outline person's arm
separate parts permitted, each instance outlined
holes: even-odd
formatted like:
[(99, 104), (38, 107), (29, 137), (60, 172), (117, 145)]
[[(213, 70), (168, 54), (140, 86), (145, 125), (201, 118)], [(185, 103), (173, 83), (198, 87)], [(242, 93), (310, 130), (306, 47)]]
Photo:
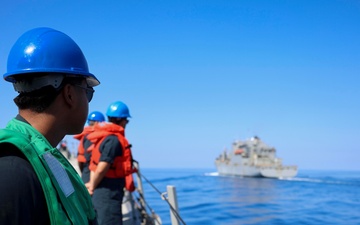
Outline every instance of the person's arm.
[(0, 207), (1, 211), (0, 216), (0, 224), (15, 225), (27, 224), (32, 225), (37, 225), (50, 224), (50, 221), (45, 198), (42, 187), (36, 174), (30, 163), (26, 159), (24, 155), (16, 148), (12, 145), (8, 144), (0, 144)]
[(101, 161), (97, 166), (96, 171), (90, 173), (90, 181), (86, 185), (90, 194), (91, 195), (92, 195), (94, 190), (101, 181), (107, 172), (110, 167), (111, 164), (107, 162)]
[(99, 184), (109, 169), (114, 160), (116, 156), (118, 156), (122, 154), (122, 148), (120, 143), (115, 135), (109, 135), (103, 142), (100, 146), (100, 150), (101, 154), (99, 162), (95, 171), (91, 171), (90, 174), (90, 180), (89, 182), (85, 184), (90, 194), (91, 195), (92, 195), (94, 190)]

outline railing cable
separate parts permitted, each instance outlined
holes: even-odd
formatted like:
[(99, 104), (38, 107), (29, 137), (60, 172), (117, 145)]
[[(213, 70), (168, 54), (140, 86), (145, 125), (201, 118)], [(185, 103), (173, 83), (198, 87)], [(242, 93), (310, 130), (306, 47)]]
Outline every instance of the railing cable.
[(165, 197), (166, 192), (163, 193), (152, 184), (145, 176), (140, 173), (138, 173), (146, 182), (150, 184), (155, 191), (159, 193), (158, 194), (162, 197), (161, 198), (167, 202), (171, 210), (174, 214), (178, 220), (179, 222), (180, 220), (182, 224), (186, 225), (186, 224), (179, 214), (170, 203), (167, 198), (168, 197)]

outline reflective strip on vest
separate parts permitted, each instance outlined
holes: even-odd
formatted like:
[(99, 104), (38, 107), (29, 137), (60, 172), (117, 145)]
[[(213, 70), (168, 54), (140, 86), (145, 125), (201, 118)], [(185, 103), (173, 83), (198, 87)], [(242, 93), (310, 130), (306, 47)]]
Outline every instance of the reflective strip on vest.
[(68, 175), (65, 170), (60, 163), (53, 155), (48, 152), (47, 152), (43, 154), (44, 159), (48, 165), (58, 183), (61, 188), (61, 189), (66, 197), (70, 196), (75, 190), (70, 180)]

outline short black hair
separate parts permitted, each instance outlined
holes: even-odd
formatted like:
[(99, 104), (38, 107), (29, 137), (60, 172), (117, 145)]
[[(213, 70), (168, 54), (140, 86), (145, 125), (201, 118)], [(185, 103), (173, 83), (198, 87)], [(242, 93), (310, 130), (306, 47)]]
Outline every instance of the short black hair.
[(68, 84), (81, 84), (81, 83), (85, 78), (83, 77), (65, 76), (61, 84), (58, 88), (54, 88), (54, 87), (50, 85), (40, 88), (40, 89), (29, 92), (25, 92), (19, 93), (20, 94), (16, 97), (14, 99), (15, 104), (17, 105), (19, 109), (29, 109), (38, 113), (40, 113), (44, 111), (51, 105), (62, 90), (65, 85)]

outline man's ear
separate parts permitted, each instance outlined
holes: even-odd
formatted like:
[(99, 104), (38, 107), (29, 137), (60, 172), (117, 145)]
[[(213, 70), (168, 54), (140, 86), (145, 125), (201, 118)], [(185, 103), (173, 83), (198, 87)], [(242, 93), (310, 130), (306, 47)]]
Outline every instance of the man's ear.
[(73, 86), (69, 84), (66, 84), (63, 89), (62, 91), (62, 95), (64, 99), (64, 100), (67, 104), (72, 105), (74, 104), (74, 97), (75, 95)]

